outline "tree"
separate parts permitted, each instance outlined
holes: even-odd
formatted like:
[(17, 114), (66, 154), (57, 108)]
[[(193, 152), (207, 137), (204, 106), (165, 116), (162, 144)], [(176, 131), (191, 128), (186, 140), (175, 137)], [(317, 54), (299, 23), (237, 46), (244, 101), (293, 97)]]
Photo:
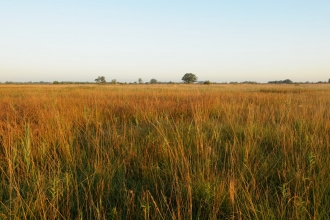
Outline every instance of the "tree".
[(287, 80), (274, 81), (270, 81), (267, 83), (274, 84), (293, 84), (293, 81), (289, 79), (285, 79)]
[(105, 84), (106, 82), (105, 77), (103, 76), (98, 76), (98, 78), (94, 80), (96, 81), (94, 82), (101, 84)]
[(196, 82), (198, 78), (196, 77), (197, 76), (191, 73), (186, 73), (182, 78), (183, 82), (188, 84)]
[(292, 84), (294, 82), (292, 80), (288, 79), (282, 81), (284, 82), (282, 83), (287, 84)]
[(142, 84), (143, 82), (142, 78), (139, 78), (138, 80), (139, 84)]
[(117, 83), (116, 79), (112, 79), (111, 82), (111, 84), (117, 84)]
[(157, 80), (153, 78), (153, 79), (150, 80), (150, 84), (157, 84)]
[(209, 85), (212, 83), (208, 80), (207, 79), (204, 83), (204, 84)]
[(330, 83), (330, 79), (329, 78), (328, 83)]
[(57, 81), (54, 81), (53, 84), (61, 84)]

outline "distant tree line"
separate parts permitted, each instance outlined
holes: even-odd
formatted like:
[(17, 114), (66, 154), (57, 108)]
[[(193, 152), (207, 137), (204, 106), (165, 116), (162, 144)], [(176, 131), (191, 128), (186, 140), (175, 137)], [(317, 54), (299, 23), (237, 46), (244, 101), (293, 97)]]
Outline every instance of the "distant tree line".
[[(196, 75), (191, 73), (186, 73), (182, 78), (182, 83), (189, 84), (195, 84), (193, 83), (202, 84), (208, 84), (206, 85), (213, 84), (260, 84), (260, 83), (253, 81), (248, 81), (238, 82), (233, 81), (228, 83), (226, 82), (219, 82), (221, 83), (213, 82), (208, 81), (210, 80), (202, 81), (198, 81), (197, 83), (197, 79), (198, 79)], [(182, 84), (179, 82), (173, 82), (171, 81), (167, 82), (163, 82), (159, 81), (154, 78), (153, 78), (149, 81), (143, 82), (142, 78), (140, 78), (136, 81), (134, 83), (120, 82), (119, 82), (115, 79), (113, 79), (109, 82), (107, 82), (104, 76), (97, 76), (99, 77), (94, 80), (96, 84), (151, 84)], [(47, 82), (43, 81), (35, 82), (30, 81), (28, 82), (20, 82), (6, 81), (5, 84), (93, 84), (90, 82), (85, 82), (63, 81), (59, 81)], [(327, 80), (329, 81), (308, 82), (310, 81), (302, 82), (294, 82), (290, 79), (286, 79), (284, 80), (272, 81), (268, 81), (268, 84), (302, 84), (317, 83), (319, 84), (330, 83), (330, 79)], [(1, 82), (0, 82), (1, 85), (3, 83)]]
[(91, 82), (81, 82), (67, 81), (53, 81), (52, 85), (53, 84), (91, 84)]
[(284, 79), (286, 80), (272, 81), (267, 82), (270, 84), (293, 84), (293, 81), (289, 79)]
[(36, 82), (28, 81), (30, 82), (20, 82), (6, 81), (5, 84), (51, 84), (51, 82), (40, 81)]
[(288, 79), (284, 80), (274, 81), (270, 81), (267, 83), (272, 84), (315, 84), (313, 83), (321, 84), (330, 83), (330, 79), (327, 81), (310, 82), (309, 81), (303, 82), (293, 82), (292, 80)]

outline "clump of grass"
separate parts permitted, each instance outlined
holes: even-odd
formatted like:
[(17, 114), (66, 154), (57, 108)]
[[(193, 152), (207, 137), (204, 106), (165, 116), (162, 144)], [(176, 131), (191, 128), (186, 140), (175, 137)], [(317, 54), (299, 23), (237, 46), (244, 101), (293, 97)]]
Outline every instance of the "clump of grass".
[(0, 217), (4, 219), (235, 219), (329, 219), (329, 170), (330, 137), (329, 88), (302, 87), (298, 90), (287, 86), (260, 85), (224, 86), (211, 85), (206, 88), (192, 85), (172, 86), (95, 86), (1, 86), (0, 113), (0, 199)]

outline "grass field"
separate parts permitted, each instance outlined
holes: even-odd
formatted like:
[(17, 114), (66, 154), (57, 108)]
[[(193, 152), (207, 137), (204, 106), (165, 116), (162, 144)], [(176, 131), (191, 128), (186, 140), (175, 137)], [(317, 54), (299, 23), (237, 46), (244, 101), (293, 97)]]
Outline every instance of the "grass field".
[(0, 85), (0, 219), (330, 219), (330, 85), (174, 85), (52, 86), (30, 86)]

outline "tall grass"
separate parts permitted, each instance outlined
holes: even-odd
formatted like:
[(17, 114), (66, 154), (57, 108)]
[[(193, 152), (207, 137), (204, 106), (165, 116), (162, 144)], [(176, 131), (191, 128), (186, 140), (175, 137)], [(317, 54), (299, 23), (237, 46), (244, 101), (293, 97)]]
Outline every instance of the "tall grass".
[(209, 86), (186, 86), (182, 85), (153, 86), (0, 86), (0, 219), (330, 219), (330, 199), (330, 86), (312, 86), (306, 87), (257, 85)]

